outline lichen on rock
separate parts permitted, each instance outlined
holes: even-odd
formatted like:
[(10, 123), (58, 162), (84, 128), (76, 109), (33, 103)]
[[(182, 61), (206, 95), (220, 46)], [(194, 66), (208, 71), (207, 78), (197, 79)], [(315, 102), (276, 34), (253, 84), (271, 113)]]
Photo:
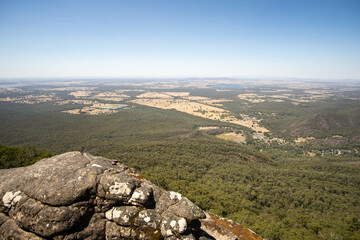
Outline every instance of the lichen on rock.
[(205, 212), (185, 197), (178, 193), (166, 191), (153, 184), (116, 160), (112, 160), (78, 152), (70, 152), (42, 160), (31, 166), (13, 169), (0, 170), (0, 239), (31, 239), (35, 240), (46, 239), (62, 240), (79, 239), (208, 239), (214, 239), (210, 234), (205, 232), (197, 222), (206, 217)]

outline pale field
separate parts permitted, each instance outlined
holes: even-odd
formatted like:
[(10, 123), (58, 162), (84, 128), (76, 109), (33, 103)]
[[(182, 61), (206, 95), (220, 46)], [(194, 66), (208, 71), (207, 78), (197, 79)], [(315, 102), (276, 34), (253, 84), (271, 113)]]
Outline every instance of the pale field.
[(176, 97), (184, 97), (189, 96), (190, 93), (188, 92), (163, 92), (163, 94), (165, 94)]
[(213, 120), (218, 120), (223, 122), (227, 122), (247, 127), (255, 131), (268, 132), (270, 131), (258, 125), (258, 120), (249, 118), (241, 120), (234, 117), (229, 111), (216, 107), (196, 102), (190, 101), (186, 99), (176, 99), (154, 98), (143, 98), (130, 101), (137, 104), (164, 109), (174, 109), (178, 111), (182, 112), (196, 116), (205, 118)]
[(265, 99), (262, 99), (259, 95), (252, 93), (248, 93), (246, 94), (242, 94), (238, 95), (238, 97), (239, 99), (248, 101), (252, 103), (258, 103), (265, 102)]
[(76, 98), (90, 98), (99, 100), (110, 101), (114, 102), (115, 101), (117, 102), (122, 101), (126, 98), (130, 98), (129, 97), (128, 95), (116, 92), (105, 92), (99, 93), (95, 95), (94, 96), (95, 92), (91, 91), (75, 91), (77, 92), (72, 92), (68, 94), (71, 95), (75, 97)]
[[(301, 103), (304, 103), (317, 102), (331, 97), (335, 95), (331, 91), (327, 90), (309, 90), (304, 92), (307, 94), (312, 94), (308, 96), (306, 96), (294, 97), (293, 95), (286, 93), (288, 94), (265, 95), (261, 95), (254, 93), (247, 93), (238, 95), (238, 99), (245, 100), (252, 103), (270, 102), (282, 102), (286, 99), (291, 100), (291, 104), (297, 105)], [(286, 90), (280, 90), (276, 91), (260, 91), (263, 92), (278, 92), (282, 91), (283, 92), (288, 91)]]
[(195, 96), (187, 96), (189, 97), (185, 97), (183, 98), (191, 101), (200, 101), (205, 100), (209, 100), (211, 99), (207, 97)]
[(26, 93), (27, 91), (17, 88), (4, 88), (0, 87), (0, 93), (14, 92), (19, 93)]
[(250, 93), (252, 94), (248, 93), (250, 94), (242, 94), (238, 95), (238, 97), (239, 99), (248, 101), (252, 103), (258, 103), (265, 102), (265, 99), (259, 98), (261, 97), (256, 94)]
[(197, 128), (199, 129), (197, 130), (211, 130), (218, 129), (221, 127), (215, 126), (202, 126)]
[(182, 98), (185, 99), (192, 101), (196, 101), (205, 104), (214, 106), (218, 106), (220, 107), (224, 104), (220, 104), (223, 102), (234, 101), (230, 99), (211, 99), (207, 97), (195, 96), (187, 96)]
[(88, 100), (64, 100), (62, 101), (58, 101), (54, 104), (60, 105), (71, 104), (79, 104), (90, 105), (98, 102), (94, 101)]
[(222, 102), (227, 102), (232, 101), (234, 100), (226, 99), (203, 99), (205, 100), (200, 100), (198, 101), (204, 104), (215, 106), (221, 107), (222, 106), (223, 106)]
[(154, 92), (147, 92), (142, 94), (141, 94), (136, 97), (139, 98), (155, 98), (168, 99), (172, 99), (172, 96), (170, 96), (166, 94)]
[(111, 114), (116, 112), (121, 109), (118, 109), (114, 110), (110, 109), (105, 109), (100, 107), (115, 107), (119, 105), (120, 104), (109, 104), (99, 103), (95, 102), (92, 106), (88, 107), (84, 107), (79, 109), (75, 109), (63, 111), (61, 112), (72, 114), (83, 114), (92, 115)]
[(330, 90), (307, 90), (305, 91), (304, 92), (304, 93), (318, 95), (329, 94), (331, 94), (338, 91)]
[(10, 97), (0, 98), (0, 101), (17, 103), (24, 104), (31, 104), (42, 103), (52, 101), (56, 101), (60, 99), (53, 94), (48, 94), (50, 95), (39, 95), (33, 96), (35, 95), (30, 95), (19, 97), (13, 97), (15, 98)]
[(115, 92), (145, 92), (145, 90), (139, 89), (132, 89), (128, 90), (115, 90)]
[(267, 97), (274, 98), (287, 99), (290, 97), (287, 95), (271, 95)]
[(74, 91), (76, 92), (72, 92), (68, 94), (71, 95), (75, 97), (75, 98), (88, 97), (94, 93), (91, 91)]
[(300, 137), (301, 138), (298, 138), (294, 140), (296, 142), (294, 143), (298, 143), (307, 142), (305, 141), (316, 139), (313, 137), (308, 137), (304, 138)]
[(81, 114), (81, 109), (71, 109), (73, 110), (67, 110), (61, 112), (72, 114)]
[(38, 90), (47, 91), (76, 91), (74, 92), (79, 91), (88, 91), (93, 90), (96, 88), (94, 87), (62, 87), (60, 88), (41, 88)]
[(98, 94), (92, 97), (95, 98), (102, 97), (100, 98), (106, 97), (110, 97), (125, 98), (129, 98), (129, 96), (124, 94), (120, 94), (115, 92), (103, 92)]
[(238, 134), (234, 132), (229, 132), (231, 133), (225, 133), (215, 136), (222, 139), (234, 141), (240, 143), (246, 143), (246, 136), (242, 135), (243, 134)]
[(259, 92), (268, 93), (273, 93), (286, 92), (290, 92), (293, 90), (282, 89), (278, 89), (280, 90), (263, 90)]
[(107, 101), (116, 102), (120, 102), (124, 100), (124, 98), (118, 97), (92, 97), (90, 98), (100, 100)]

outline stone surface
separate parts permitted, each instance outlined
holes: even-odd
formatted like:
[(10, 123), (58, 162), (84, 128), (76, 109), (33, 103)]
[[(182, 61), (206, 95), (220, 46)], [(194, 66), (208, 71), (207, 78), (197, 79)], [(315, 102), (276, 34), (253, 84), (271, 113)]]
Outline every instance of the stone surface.
[(245, 228), (239, 224), (238, 224), (231, 220), (224, 218), (220, 218), (215, 215), (210, 213), (206, 213), (206, 218), (201, 220), (202, 230), (209, 234), (216, 239), (229, 240), (239, 239), (244, 240), (261, 240), (262, 238), (250, 229)]
[[(22, 168), (0, 170), (0, 239), (29, 239), (34, 240), (43, 239), (66, 240), (85, 239), (89, 240), (104, 239), (215, 239), (211, 235), (213, 230), (210, 226), (218, 224), (210, 221), (204, 211), (179, 193), (166, 191), (158, 187), (116, 160), (112, 160), (100, 157), (96, 157), (86, 153), (70, 152), (42, 160), (31, 166)], [(208, 228), (207, 233), (200, 223), (200, 219), (205, 219), (204, 225)], [(221, 239), (219, 233), (215, 232), (217, 239)]]

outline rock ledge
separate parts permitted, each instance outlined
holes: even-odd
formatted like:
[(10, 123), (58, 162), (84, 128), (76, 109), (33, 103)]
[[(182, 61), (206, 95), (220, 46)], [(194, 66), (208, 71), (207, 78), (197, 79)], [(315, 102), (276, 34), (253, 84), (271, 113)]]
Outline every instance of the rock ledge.
[[(221, 228), (217, 221), (210, 222), (214, 217), (206, 213), (185, 197), (178, 193), (164, 190), (160, 188), (117, 161), (78, 152), (69, 152), (48, 159), (44, 159), (29, 167), (0, 170), (0, 239), (30, 239), (34, 240), (43, 239), (65, 240), (76, 239), (199, 239), (214, 239), (212, 231), (210, 226), (217, 225), (214, 230)], [(239, 239), (229, 231), (230, 237), (225, 239)], [(207, 228), (205, 232), (201, 227), (201, 220)], [(260, 239), (255, 233), (252, 238), (243, 239)]]

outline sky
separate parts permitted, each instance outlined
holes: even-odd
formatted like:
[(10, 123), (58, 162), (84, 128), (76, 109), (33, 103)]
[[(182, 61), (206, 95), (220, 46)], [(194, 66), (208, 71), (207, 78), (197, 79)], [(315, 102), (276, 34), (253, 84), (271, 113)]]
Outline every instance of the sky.
[(360, 0), (354, 0), (31, 0), (0, 0), (0, 78), (16, 78), (83, 77), (87, 78), (160, 77), (282, 77), (328, 79), (360, 79)]

